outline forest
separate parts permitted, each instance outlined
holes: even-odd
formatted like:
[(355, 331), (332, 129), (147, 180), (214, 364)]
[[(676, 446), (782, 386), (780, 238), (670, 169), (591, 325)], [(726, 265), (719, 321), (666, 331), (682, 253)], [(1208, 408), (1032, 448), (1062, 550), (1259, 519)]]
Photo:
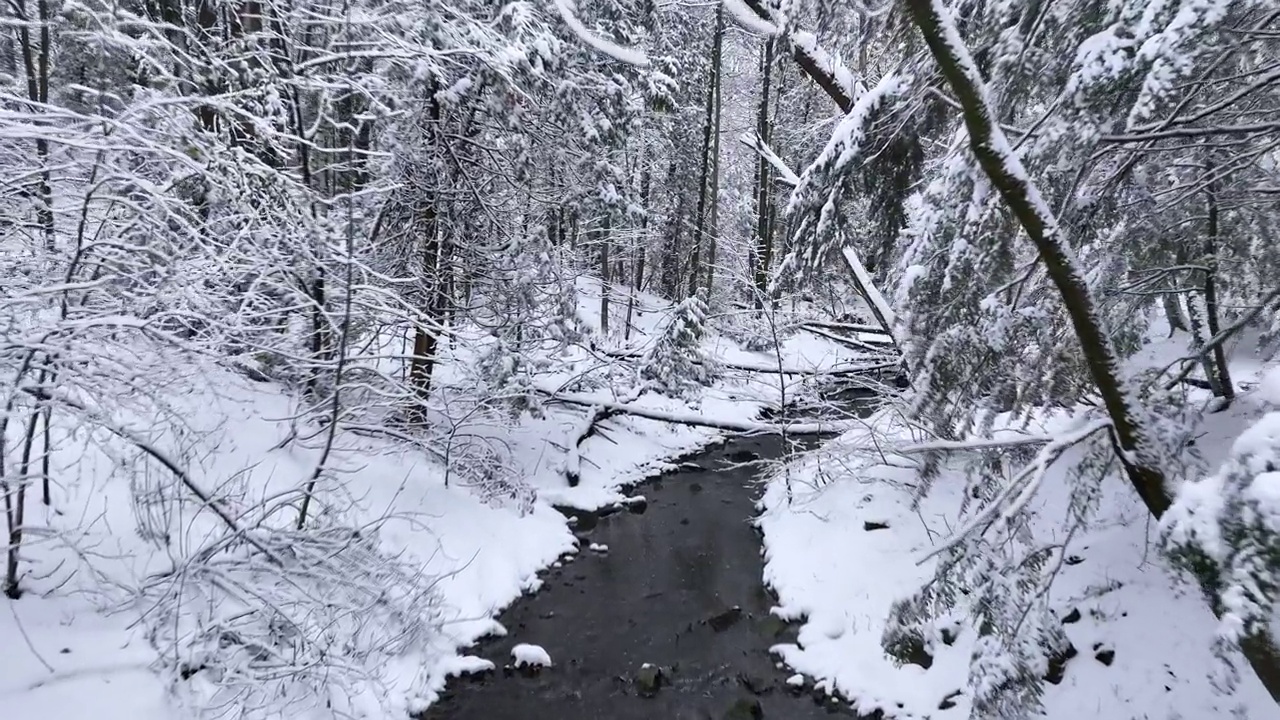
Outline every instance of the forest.
[(1175, 719), (1280, 717), (1280, 4), (1270, 0), (5, 0), (0, 9), (0, 463), (5, 563), (0, 571), (0, 717), (152, 720), (199, 718), (708, 718)]

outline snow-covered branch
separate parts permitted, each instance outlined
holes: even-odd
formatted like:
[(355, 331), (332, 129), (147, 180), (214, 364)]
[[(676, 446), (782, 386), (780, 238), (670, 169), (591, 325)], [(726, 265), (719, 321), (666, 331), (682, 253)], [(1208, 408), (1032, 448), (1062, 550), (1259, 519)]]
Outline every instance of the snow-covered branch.
[(554, 0), (556, 7), (565, 23), (581, 41), (593, 48), (621, 62), (640, 67), (647, 67), (649, 63), (648, 59), (644, 53), (638, 49), (624, 47), (603, 37), (587, 28), (577, 16), (574, 0)]
[(740, 142), (753, 150), (771, 166), (777, 171), (779, 180), (793, 187), (799, 184), (800, 178), (786, 164), (763, 140), (758, 134), (749, 134), (745, 133), (740, 136)]
[[(922, 563), (946, 553), (967, 541), (974, 535), (984, 532), (998, 519), (1008, 521), (1017, 515), (1037, 492), (1049, 468), (1067, 450), (1087, 440), (1095, 434), (1111, 427), (1109, 419), (1090, 423), (1079, 429), (1069, 433), (1056, 435), (1044, 443), (1033, 462), (1019, 469), (994, 498), (943, 543), (933, 548), (917, 561)], [(1043, 438), (1025, 438), (1020, 442), (1005, 442), (1002, 446), (1011, 447), (1031, 441), (1041, 441)], [(970, 445), (970, 449), (988, 449), (1001, 446), (989, 444), (984, 446), (980, 441)]]
[(676, 410), (664, 410), (598, 398), (593, 396), (576, 393), (557, 392), (546, 390), (549, 401), (570, 404), (590, 408), (595, 412), (609, 412), (669, 423), (702, 427), (749, 434), (821, 435), (838, 433), (846, 430), (864, 426), (863, 421), (832, 421), (801, 423), (773, 423), (741, 420), (703, 415), (695, 412)]
[[(861, 84), (845, 66), (837, 61), (818, 44), (814, 34), (802, 31), (798, 32), (788, 30), (783, 37), (798, 67), (827, 93), (843, 112), (849, 113), (860, 96)], [(753, 24), (752, 29), (768, 27), (777, 29), (783, 25), (763, 0), (740, 0), (744, 7), (733, 13), (736, 17), (743, 9), (752, 13), (758, 22)], [(734, 12), (737, 0), (733, 0), (726, 5)]]

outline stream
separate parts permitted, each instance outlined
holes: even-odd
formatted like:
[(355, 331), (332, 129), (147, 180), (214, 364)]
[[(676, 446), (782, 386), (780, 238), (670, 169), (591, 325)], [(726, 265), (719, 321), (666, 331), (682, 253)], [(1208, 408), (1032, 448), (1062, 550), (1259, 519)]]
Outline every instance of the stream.
[[(581, 546), (578, 556), (542, 573), (543, 589), (519, 600), (498, 617), (509, 635), (483, 639), (469, 652), (492, 660), (499, 668), (492, 674), (452, 679), (442, 698), (421, 716), (423, 720), (720, 720), (832, 718), (833, 713), (853, 715), (847, 704), (787, 686), (788, 672), (776, 666), (768, 648), (777, 643), (794, 642), (795, 628), (768, 614), (775, 601), (763, 583), (760, 535), (752, 524), (763, 469), (746, 461), (782, 459), (788, 450), (779, 437), (737, 437), (690, 457), (676, 470), (637, 485), (633, 491), (649, 502), (606, 514), (568, 510)], [(509, 669), (511, 648), (518, 643), (540, 644), (550, 655), (554, 666), (532, 673)], [(661, 677), (641, 668), (646, 662), (661, 669)], [(605, 552), (587, 549), (593, 544), (608, 546)]]

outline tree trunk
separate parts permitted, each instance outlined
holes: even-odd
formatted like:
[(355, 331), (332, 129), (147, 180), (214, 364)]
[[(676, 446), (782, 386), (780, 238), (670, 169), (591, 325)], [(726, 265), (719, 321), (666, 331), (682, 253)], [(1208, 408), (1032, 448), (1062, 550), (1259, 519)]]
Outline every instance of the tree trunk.
[(1179, 303), (1175, 294), (1171, 293), (1164, 293), (1162, 296), (1162, 305), (1168, 322), (1170, 326), (1170, 335), (1176, 331), (1188, 331), (1187, 323), (1184, 317)]
[(610, 236), (611, 232), (611, 223), (607, 213), (604, 220), (604, 227), (600, 237), (600, 264), (601, 284), (600, 325), (602, 335), (607, 337), (609, 332), (610, 290), (610, 255), (609, 251), (611, 242)]
[[(327, 350), (329, 346), (326, 307), (326, 270), (321, 262), (316, 268), (308, 290), (312, 302), (311, 317), (310, 353), (313, 360), (318, 365), (323, 364), (328, 358)], [(317, 366), (308, 374), (307, 383), (308, 392), (314, 396), (317, 390), (320, 371)]]
[[(687, 193), (681, 192), (677, 194), (675, 209), (669, 220), (669, 233), (666, 237), (661, 258), (661, 293), (670, 300), (678, 300), (681, 283), (681, 268), (678, 259), (681, 255), (681, 244), (684, 216), (687, 206)], [(679, 179), (676, 175), (677, 167), (676, 161), (672, 159), (667, 172), (667, 182), (669, 186), (677, 186)]]
[[(408, 413), (409, 423), (420, 426), (426, 423), (426, 403), (429, 398), (438, 342), (438, 330), (431, 326), (443, 323), (452, 291), (444, 275), (447, 262), (440, 224), (439, 194), (436, 188), (427, 188), (425, 197), (419, 199), (416, 207), (421, 253), (418, 267), (423, 317), (415, 326), (413, 348), (409, 369), (409, 384), (416, 398)], [(431, 97), (425, 143), (430, 147), (435, 139), (435, 129), (440, 120), (441, 110), (432, 92)]]
[(636, 296), (642, 286), (644, 275), (646, 253), (644, 247), (639, 247), (634, 265), (635, 270), (626, 313), (625, 330), (624, 339), (629, 339), (633, 326), (633, 321), (636, 302)]
[(709, 229), (706, 265), (706, 282), (707, 300), (709, 304), (714, 286), (714, 278), (717, 259), (717, 249), (719, 229), (719, 216), (720, 148), (722, 96), (722, 60), (724, 25), (722, 10), (718, 8), (716, 34), (713, 47), (713, 79), (712, 90), (714, 99), (712, 140), (711, 145), (711, 168), (710, 187), (708, 191), (709, 215), (708, 225)]
[[(1193, 344), (1197, 347), (1204, 347), (1212, 333), (1208, 332), (1207, 312), (1203, 297), (1199, 297), (1193, 292), (1184, 292), (1187, 312)], [(1214, 366), (1214, 356), (1209, 350), (1200, 355), (1199, 361), (1209, 387), (1215, 397), (1223, 397), (1224, 392), (1219, 385), (1220, 377)], [(1185, 251), (1180, 249), (1177, 256), (1179, 265), (1187, 263), (1188, 259)], [(1202, 277), (1201, 290), (1206, 285)], [(1190, 277), (1194, 279), (1198, 273), (1192, 273)]]
[[(784, 36), (795, 64), (835, 102), (842, 112), (847, 113), (853, 108), (856, 98), (849, 95), (844, 84), (829, 63), (822, 63), (821, 53), (814, 54), (803, 45), (795, 42), (795, 34), (788, 32)], [(765, 0), (744, 0), (744, 4), (759, 18), (776, 24), (778, 19), (769, 8)]]
[(693, 238), (693, 248), (690, 260), (688, 290), (687, 295), (691, 297), (696, 294), (703, 269), (701, 254), (703, 237), (706, 227), (712, 153), (716, 100), (716, 89), (723, 25), (722, 7), (717, 6), (714, 32), (712, 42), (712, 58), (709, 71), (707, 99), (705, 109), (702, 150), (702, 163), (699, 178), (699, 191)]
[(1112, 421), (1120, 459), (1135, 490), (1157, 518), (1171, 505), (1163, 475), (1151, 455), (1145, 430), (1130, 400), (1131, 396), (1119, 371), (1119, 359), (1104, 328), (1092, 293), (1054, 218), (998, 124), (993, 109), (988, 105), (986, 87), (965, 47), (954, 47), (947, 36), (956, 32), (949, 14), (933, 0), (906, 0), (911, 15), (961, 106), (972, 149), (980, 165), (1039, 251), (1049, 276), (1060, 293), (1094, 381)]
[[(42, 106), (47, 103), (48, 93), (50, 46), (50, 35), (48, 5), (46, 0), (38, 0), (37, 11), (40, 24), (38, 48), (33, 46), (30, 32), (26, 23), (30, 23), (26, 0), (17, 0), (15, 8), (18, 12), (18, 19), (25, 24), (19, 26), (17, 32), (25, 72), (28, 98), (32, 103), (33, 112), (42, 112)], [(55, 224), (51, 172), (49, 165), (50, 150), (48, 140), (41, 136), (35, 140), (37, 160), (40, 168), (36, 191), (39, 201), (36, 209), (37, 223), (43, 233), (45, 251), (53, 252), (56, 248)]]
[[(1207, 189), (1207, 229), (1203, 260), (1205, 266), (1203, 290), (1204, 294), (1207, 327), (1209, 337), (1214, 337), (1220, 332), (1217, 292), (1217, 249), (1220, 222), (1217, 195), (1216, 183), (1211, 182)], [(1215, 385), (1218, 392), (1227, 405), (1234, 400), (1234, 390), (1223, 343), (1219, 343), (1213, 349), (1215, 366), (1217, 374)], [(1210, 173), (1214, 170), (1210, 164), (1207, 169)]]
[(409, 413), (411, 423), (422, 426), (426, 421), (425, 407), (431, 391), (431, 383), (439, 334), (428, 324), (440, 322), (441, 310), (440, 297), (443, 292), (441, 276), (442, 254), (436, 199), (433, 195), (421, 206), (420, 213), (422, 250), (419, 270), (424, 293), (423, 320), (416, 325), (409, 371), (409, 383), (418, 400)]
[[(755, 304), (758, 309), (762, 309), (768, 288), (768, 274), (772, 259), (772, 228), (773, 198), (772, 187), (773, 181), (772, 166), (762, 155), (758, 160), (756, 188), (756, 241), (753, 254), (753, 278), (756, 291)], [(762, 88), (757, 120), (757, 133), (761, 141), (767, 146), (771, 143), (772, 124), (769, 110), (772, 87), (772, 68), (774, 61), (775, 40), (771, 38), (762, 49)]]
[(637, 293), (642, 290), (644, 277), (646, 254), (647, 233), (649, 226), (649, 214), (648, 210), (651, 206), (651, 174), (647, 167), (641, 174), (641, 193), (646, 211), (641, 219), (639, 244), (633, 249), (633, 274), (625, 319), (624, 340), (629, 340), (632, 328)]

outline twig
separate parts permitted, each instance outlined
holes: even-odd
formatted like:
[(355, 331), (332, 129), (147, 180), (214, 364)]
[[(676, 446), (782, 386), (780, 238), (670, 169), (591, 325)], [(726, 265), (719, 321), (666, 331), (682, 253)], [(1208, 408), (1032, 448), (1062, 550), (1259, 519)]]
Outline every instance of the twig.
[(260, 551), (273, 562), (279, 565), (284, 564), (274, 551), (267, 547), (241, 527), (211, 494), (199, 486), (189, 474), (173, 460), (145, 440), (124, 429), (105, 421), (101, 414), (76, 401), (62, 397), (56, 397), (42, 388), (23, 387), (19, 390), (46, 402), (57, 402), (76, 410), (97, 421), (102, 428), (133, 445), (157, 461), (173, 474), (202, 504), (210, 509), (237, 535)]
[(16, 611), (16, 603), (11, 601), (7, 603), (16, 625), (28, 648), (36, 659), (51, 673), (55, 672), (54, 668), (47, 662), (34, 645)]

